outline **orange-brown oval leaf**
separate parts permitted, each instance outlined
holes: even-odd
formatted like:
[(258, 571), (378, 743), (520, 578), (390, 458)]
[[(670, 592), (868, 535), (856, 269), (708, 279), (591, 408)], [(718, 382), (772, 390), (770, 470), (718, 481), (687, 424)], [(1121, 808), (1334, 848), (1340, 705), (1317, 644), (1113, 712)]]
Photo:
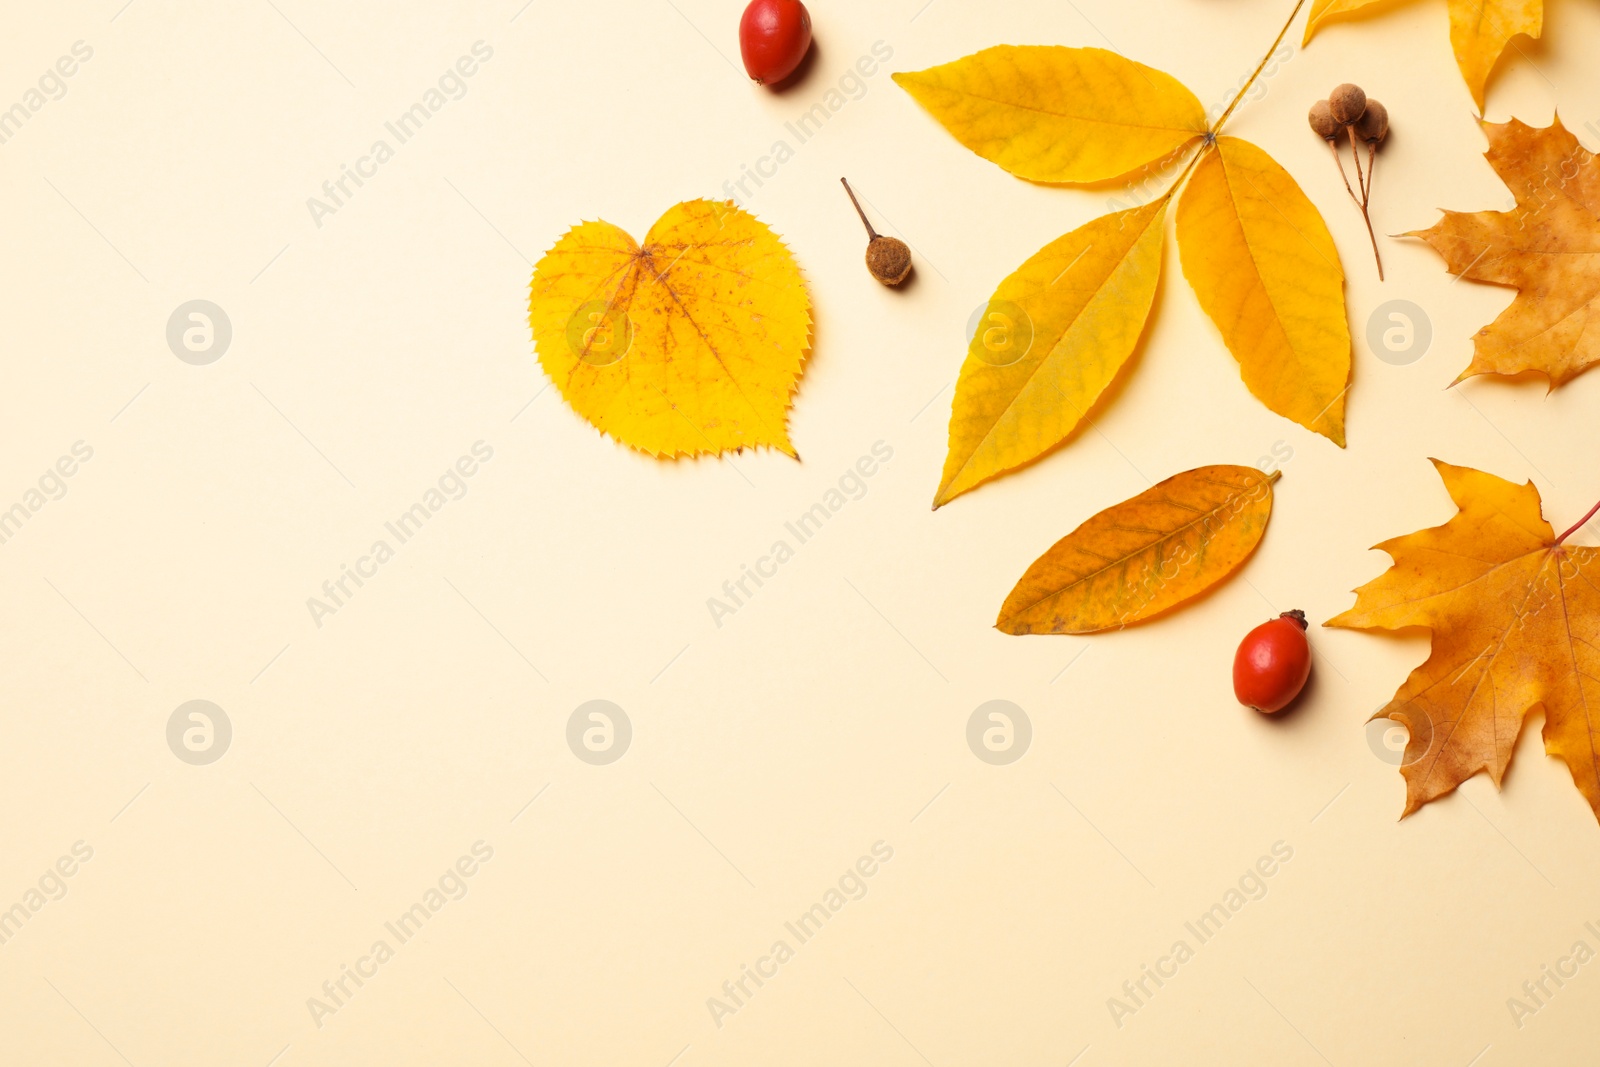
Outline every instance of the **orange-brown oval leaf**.
[(1096, 515), (1054, 545), (1028, 568), (1002, 606), (996, 626), (1007, 634), (1090, 633), (1116, 629), (1154, 617), (1193, 598), (1237, 570), (1257, 546), (1267, 526), (1273, 502), (1272, 477), (1248, 466), (1212, 465), (1184, 472)]

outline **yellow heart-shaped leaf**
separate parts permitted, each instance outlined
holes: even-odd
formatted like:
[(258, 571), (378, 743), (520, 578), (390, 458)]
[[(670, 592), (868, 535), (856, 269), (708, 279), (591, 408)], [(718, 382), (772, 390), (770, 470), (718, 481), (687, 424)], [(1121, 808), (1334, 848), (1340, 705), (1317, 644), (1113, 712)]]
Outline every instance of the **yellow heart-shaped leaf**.
[(540, 363), (571, 407), (603, 433), (644, 452), (668, 458), (768, 446), (794, 456), (787, 429), (787, 413), (810, 342), (810, 302), (798, 267), (782, 240), (760, 221), (729, 204), (698, 200), (678, 204), (657, 220), (641, 247), (622, 229), (605, 222), (586, 222), (570, 230), (536, 265), (530, 286), (529, 319)]

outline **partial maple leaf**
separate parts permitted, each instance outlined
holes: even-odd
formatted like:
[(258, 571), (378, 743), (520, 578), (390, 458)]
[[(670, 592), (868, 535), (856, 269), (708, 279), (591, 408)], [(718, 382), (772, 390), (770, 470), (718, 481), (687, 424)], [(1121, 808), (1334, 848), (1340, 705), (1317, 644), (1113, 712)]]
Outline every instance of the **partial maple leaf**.
[(1515, 120), (1505, 124), (1483, 123), (1489, 143), (1487, 160), (1516, 198), (1517, 206), (1511, 211), (1447, 212), (1442, 220), (1429, 229), (1408, 234), (1425, 240), (1445, 258), (1450, 274), (1518, 289), (1518, 296), (1494, 323), (1477, 332), (1472, 362), (1456, 380), (1487, 373), (1508, 376), (1531, 371), (1547, 376), (1552, 390), (1600, 360), (1600, 164), (1556, 118), (1550, 127), (1534, 128)]
[(1082, 183), (1116, 178), (1156, 161), (1206, 135), (1205, 110), (1193, 93), (1173, 76), (1099, 48), (995, 46), (950, 63), (919, 72), (895, 73), (892, 77), (966, 147), (1017, 176), (1039, 182)]
[(1543, 516), (1540, 496), (1531, 483), (1519, 486), (1490, 474), (1433, 461), (1459, 511), (1444, 525), (1395, 538), (1376, 546), (1394, 558), (1391, 569), (1359, 589), (1355, 606), (1324, 625), (1384, 632), (1423, 627), (1433, 635), (1430, 654), (1375, 716), (1403, 723), (1410, 733), (1401, 770), (1408, 788), (1403, 818), (1482, 771), (1500, 786), (1527, 712), (1539, 705), (1545, 710), (1545, 751), (1565, 761), (1579, 790), (1600, 818), (1600, 584), (1600, 549), (1565, 545)]
[(675, 205), (655, 223), (642, 245), (610, 222), (586, 222), (570, 230), (536, 265), (530, 285), (529, 318), (540, 363), (571, 407), (604, 434), (647, 453), (668, 458), (770, 446), (794, 457), (786, 418), (810, 342), (810, 302), (797, 264), (778, 236), (753, 216), (726, 203), (697, 200)]
[(1179, 203), (1176, 228), (1184, 272), (1202, 305), (1238, 361), (1245, 385), (1270, 409), (1345, 446), (1344, 408), (1351, 370), (1351, 346), (1344, 301), (1344, 275), (1335, 245), (1319, 212), (1289, 174), (1265, 152), (1246, 141), (1224, 135), (1196, 167)]
[(1273, 507), (1273, 476), (1250, 467), (1216, 464), (1184, 472), (1090, 518), (1033, 562), (1005, 600), (995, 626), (1007, 634), (1085, 634), (1120, 628), (1155, 617), (1186, 602), (1236, 571), (1251, 555), (1264, 534)]
[[(1543, 0), (1448, 0), (1451, 45), (1460, 71), (1480, 111), (1484, 108), (1486, 82), (1500, 56), (1513, 37), (1522, 34), (1537, 39), (1542, 32)], [(1380, 0), (1316, 0), (1309, 17), (1304, 38), (1306, 44), (1329, 18), (1364, 8)]]

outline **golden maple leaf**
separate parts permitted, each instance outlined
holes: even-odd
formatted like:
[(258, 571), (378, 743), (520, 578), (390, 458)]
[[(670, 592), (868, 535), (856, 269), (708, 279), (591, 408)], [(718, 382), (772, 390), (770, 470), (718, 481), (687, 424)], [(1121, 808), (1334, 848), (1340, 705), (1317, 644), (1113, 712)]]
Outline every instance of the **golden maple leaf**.
[[(1520, 33), (1538, 39), (1542, 30), (1543, 0), (1448, 0), (1450, 39), (1458, 67), (1481, 113), (1483, 108), (1485, 85), (1494, 66), (1511, 39)], [(1316, 0), (1309, 17), (1304, 39), (1307, 44), (1328, 18), (1367, 7), (1380, 0)]]
[(616, 225), (589, 221), (571, 229), (536, 265), (530, 285), (529, 318), (540, 363), (571, 407), (604, 434), (647, 453), (668, 458), (769, 446), (794, 457), (786, 417), (810, 342), (810, 304), (798, 266), (778, 236), (752, 216), (726, 203), (698, 200), (677, 204), (656, 222), (641, 246)]
[(1546, 375), (1552, 390), (1600, 360), (1600, 164), (1556, 118), (1550, 127), (1534, 128), (1515, 120), (1505, 124), (1483, 123), (1489, 143), (1486, 159), (1516, 198), (1517, 206), (1511, 211), (1445, 212), (1444, 218), (1428, 230), (1413, 232), (1446, 258), (1448, 272), (1474, 280), (1517, 288), (1518, 296), (1494, 323), (1477, 332), (1472, 362), (1456, 380), (1487, 373), (1509, 376), (1529, 371)]
[(1558, 538), (1542, 514), (1540, 496), (1531, 483), (1519, 486), (1484, 472), (1433, 461), (1459, 511), (1447, 523), (1378, 544), (1395, 562), (1385, 574), (1358, 589), (1356, 605), (1324, 625), (1391, 632), (1418, 626), (1432, 631), (1431, 654), (1375, 716), (1404, 723), (1410, 733), (1401, 770), (1408, 788), (1403, 818), (1481, 771), (1500, 785), (1527, 712), (1543, 706), (1545, 751), (1566, 761), (1577, 787), (1600, 818), (1600, 584), (1600, 549), (1564, 544), (1581, 523)]
[(1007, 634), (1084, 634), (1116, 629), (1157, 616), (1189, 600), (1236, 571), (1253, 552), (1265, 532), (1273, 504), (1272, 484), (1277, 479), (1249, 466), (1214, 465), (1183, 472), (1091, 517), (1029, 566), (1002, 606), (995, 626)]

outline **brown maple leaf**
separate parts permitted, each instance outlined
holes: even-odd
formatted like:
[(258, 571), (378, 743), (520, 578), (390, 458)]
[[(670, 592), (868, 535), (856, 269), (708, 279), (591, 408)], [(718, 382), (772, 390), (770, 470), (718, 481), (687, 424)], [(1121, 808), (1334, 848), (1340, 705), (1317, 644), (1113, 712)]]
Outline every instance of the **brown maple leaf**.
[(1479, 374), (1515, 375), (1529, 371), (1547, 376), (1552, 390), (1600, 360), (1600, 164), (1556, 118), (1550, 127), (1536, 128), (1515, 120), (1505, 124), (1482, 123), (1490, 145), (1485, 157), (1517, 200), (1512, 211), (1449, 212), (1431, 229), (1409, 233), (1426, 241), (1445, 258), (1450, 274), (1518, 289), (1518, 297), (1493, 323), (1477, 332), (1473, 360), (1456, 381)]
[(1595, 511), (1558, 538), (1542, 514), (1540, 496), (1531, 483), (1519, 486), (1484, 472), (1434, 461), (1459, 512), (1443, 525), (1395, 538), (1376, 546), (1393, 556), (1393, 567), (1357, 591), (1357, 605), (1324, 625), (1391, 632), (1418, 626), (1432, 631), (1432, 652), (1374, 717), (1402, 722), (1410, 733), (1401, 770), (1407, 784), (1406, 816), (1484, 770), (1499, 787), (1528, 711), (1543, 706), (1545, 751), (1566, 761), (1578, 789), (1600, 816), (1600, 549), (1564, 543)]

